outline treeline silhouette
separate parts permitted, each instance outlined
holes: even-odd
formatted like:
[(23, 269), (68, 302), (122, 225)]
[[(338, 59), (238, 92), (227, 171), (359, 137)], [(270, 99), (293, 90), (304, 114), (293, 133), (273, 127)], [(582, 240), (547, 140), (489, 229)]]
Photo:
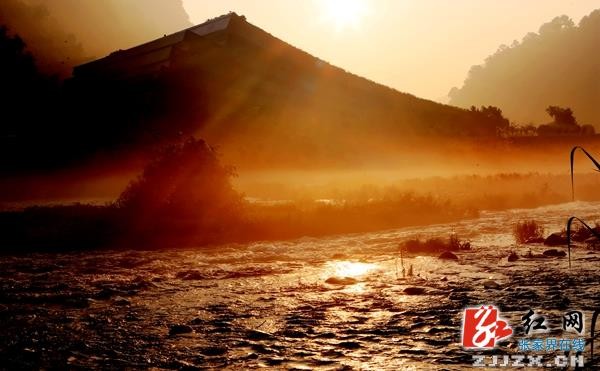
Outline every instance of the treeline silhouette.
[[(537, 126), (532, 124), (524, 125), (519, 125), (512, 123), (502, 126), (498, 132), (499, 136), (506, 138), (529, 137), (537, 136), (542, 137), (561, 137), (563, 138), (576, 136), (593, 137), (596, 133), (595, 127), (588, 124), (584, 125), (580, 125), (577, 121), (571, 108), (555, 106), (548, 106), (546, 109), (547, 114), (554, 120), (551, 122)], [(502, 111), (495, 107), (482, 107), (481, 112), (486, 110), (494, 112), (499, 119), (503, 119)], [(478, 111), (474, 105), (470, 110)]]
[(546, 122), (545, 110), (550, 104), (573, 109), (582, 124), (600, 125), (600, 63), (597, 54), (600, 43), (600, 8), (583, 17), (577, 26), (569, 17), (564, 15), (556, 18), (540, 27), (537, 33), (530, 32), (520, 41), (515, 41), (509, 46), (503, 45), (480, 65), (473, 66), (461, 88), (453, 88), (449, 94), (451, 104), (464, 107), (475, 105), (494, 105), (502, 108), (511, 119), (523, 124), (532, 123), (542, 124)]
[(0, 79), (1, 83), (0, 88), (0, 120), (0, 169), (18, 168), (31, 160), (38, 161), (41, 167), (44, 163), (44, 153), (52, 152), (53, 143), (49, 142), (48, 138), (54, 138), (57, 127), (52, 119), (56, 117), (60, 105), (59, 82), (56, 78), (40, 73), (37, 68), (34, 57), (26, 50), (24, 41), (18, 35), (10, 35), (6, 27), (0, 26)]
[(185, 107), (175, 106), (167, 93), (171, 87), (172, 80), (167, 76), (155, 79), (145, 79), (138, 82), (106, 81), (102, 84), (87, 85), (71, 80), (62, 81), (57, 75), (49, 75), (38, 68), (36, 57), (28, 49), (22, 38), (4, 26), (0, 26), (0, 117), (0, 173), (9, 174), (13, 173), (56, 169), (82, 163), (99, 152), (126, 148), (130, 151), (149, 151), (155, 145), (167, 142), (181, 133), (175, 124), (157, 133), (158, 125), (167, 121), (166, 114), (173, 112), (169, 117), (173, 119), (186, 112)]

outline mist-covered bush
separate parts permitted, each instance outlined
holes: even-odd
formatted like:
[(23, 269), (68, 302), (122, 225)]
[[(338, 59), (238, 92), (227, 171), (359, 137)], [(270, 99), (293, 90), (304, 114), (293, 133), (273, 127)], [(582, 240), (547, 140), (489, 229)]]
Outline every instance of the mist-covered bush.
[(148, 164), (140, 175), (128, 185), (117, 200), (116, 205), (126, 218), (133, 232), (142, 232), (145, 236), (168, 235), (195, 235), (203, 240), (211, 240), (224, 233), (239, 219), (242, 205), (242, 198), (232, 187), (230, 180), (235, 173), (233, 168), (221, 165), (214, 149), (201, 140), (191, 138), (183, 142), (169, 145), (159, 151), (154, 159)]

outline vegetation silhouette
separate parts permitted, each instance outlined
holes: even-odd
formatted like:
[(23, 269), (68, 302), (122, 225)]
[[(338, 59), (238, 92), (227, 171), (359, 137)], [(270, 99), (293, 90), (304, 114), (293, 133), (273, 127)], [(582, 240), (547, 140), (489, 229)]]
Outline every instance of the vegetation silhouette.
[(526, 243), (534, 239), (544, 239), (544, 229), (539, 223), (534, 220), (523, 220), (525, 221), (520, 221), (514, 226), (513, 233), (516, 242), (522, 244)]
[(245, 225), (241, 219), (242, 198), (231, 186), (230, 179), (235, 173), (232, 168), (220, 165), (216, 152), (203, 141), (191, 138), (179, 143), (165, 146), (145, 168), (138, 178), (130, 183), (115, 202), (102, 206), (96, 206), (80, 204), (44, 207), (31, 207), (24, 210), (0, 213), (0, 244), (15, 249), (22, 247), (37, 249), (79, 249), (125, 245), (130, 247), (149, 248), (167, 245), (172, 246), (197, 244), (202, 245), (236, 239), (240, 237), (234, 230)]
[(0, 79), (1, 83), (0, 92), (0, 170), (19, 168), (23, 163), (31, 162), (34, 156), (40, 165), (44, 166), (44, 157), (36, 155), (48, 151), (52, 145), (47, 140), (54, 137), (54, 126), (48, 122), (48, 118), (54, 116), (59, 101), (58, 82), (56, 78), (39, 72), (32, 54), (26, 50), (25, 42), (17, 35), (11, 35), (6, 27), (0, 26)]
[(180, 143), (168, 145), (158, 153), (155, 159), (148, 164), (140, 176), (131, 182), (116, 201), (115, 206), (122, 214), (128, 233), (133, 235), (136, 240), (143, 238), (165, 241), (173, 243), (184, 238), (193, 238), (193, 243), (203, 244), (220, 241), (225, 233), (236, 234), (231, 231), (242, 222), (242, 197), (231, 187), (230, 178), (235, 175), (234, 168), (223, 166), (219, 163), (216, 152), (202, 140), (191, 138)]
[(80, 204), (42, 207), (30, 207), (20, 211), (0, 212), (0, 244), (8, 251), (81, 249), (103, 247), (152, 248), (207, 245), (220, 243), (289, 238), (364, 231), (455, 220), (476, 215), (476, 211), (453, 205), (450, 201), (408, 192), (388, 192), (378, 198), (360, 199), (328, 204), (315, 201), (267, 204), (249, 202), (233, 189), (230, 182), (235, 173), (231, 167), (221, 165), (216, 151), (203, 141), (191, 138), (178, 143), (165, 146), (145, 168), (138, 178), (130, 183), (115, 202), (102, 206)]
[(446, 240), (435, 237), (424, 240), (418, 238), (405, 241), (402, 246), (402, 249), (408, 253), (413, 254), (436, 254), (447, 251), (471, 250), (471, 246), (470, 242), (461, 240), (457, 235), (451, 234)]
[(586, 125), (580, 126), (574, 116), (573, 111), (569, 108), (564, 108), (557, 106), (549, 106), (545, 111), (554, 119), (551, 123), (540, 125), (537, 129), (537, 133), (542, 136), (573, 135), (595, 135), (595, 128), (591, 125)]

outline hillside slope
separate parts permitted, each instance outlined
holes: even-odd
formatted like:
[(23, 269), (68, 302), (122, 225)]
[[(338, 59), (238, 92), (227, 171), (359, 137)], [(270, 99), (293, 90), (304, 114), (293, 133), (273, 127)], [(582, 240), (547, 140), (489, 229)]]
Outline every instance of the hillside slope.
[(351, 154), (382, 155), (389, 151), (400, 151), (406, 137), (493, 137), (497, 129), (509, 122), (478, 111), (470, 111), (425, 100), (378, 84), (331, 65), (280, 40), (248, 22), (244, 17), (231, 13), (206, 23), (125, 51), (114, 53), (103, 59), (77, 68), (73, 79), (75, 106), (83, 108), (81, 115), (87, 120), (84, 130), (99, 133), (109, 142), (121, 137), (124, 144), (141, 138), (162, 140), (183, 135), (196, 134), (221, 147), (225, 154), (237, 153), (236, 159), (263, 158), (267, 161), (293, 161), (303, 158), (327, 158), (335, 161)]

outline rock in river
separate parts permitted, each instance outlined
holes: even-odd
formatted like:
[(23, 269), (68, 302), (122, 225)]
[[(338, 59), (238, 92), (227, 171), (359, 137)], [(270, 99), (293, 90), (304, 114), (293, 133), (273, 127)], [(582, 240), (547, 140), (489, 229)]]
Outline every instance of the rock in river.
[(272, 334), (262, 331), (253, 329), (249, 329), (246, 335), (248, 339), (255, 340), (267, 340), (274, 339), (274, 337)]
[(128, 299), (118, 296), (116, 297), (115, 297), (113, 302), (115, 305), (122, 306), (127, 306), (131, 304), (131, 303)]
[(547, 257), (564, 257), (566, 256), (566, 252), (565, 251), (561, 251), (554, 249), (548, 249), (543, 252), (543, 255)]
[(358, 282), (355, 278), (349, 277), (329, 277), (325, 282), (329, 284), (338, 285), (350, 285), (355, 284)]
[(488, 279), (488, 280), (483, 281), (483, 287), (487, 289), (500, 289), (500, 285), (496, 282), (492, 280)]
[(407, 287), (403, 290), (404, 294), (409, 295), (420, 295), (424, 294), (425, 290), (425, 288), (421, 287), (414, 287), (410, 286), (412, 287)]
[(447, 260), (458, 260), (458, 257), (453, 253), (449, 251), (446, 251), (441, 254), (440, 254), (438, 258), (440, 259)]
[(169, 329), (169, 335), (174, 335), (188, 333), (194, 332), (193, 331), (192, 327), (189, 326), (184, 324), (172, 324)]
[(513, 262), (518, 260), (519, 259), (518, 255), (514, 252), (511, 252), (508, 257), (508, 259), (507, 257), (508, 262)]
[(560, 233), (556, 232), (551, 234), (545, 239), (544, 244), (544, 245), (549, 246), (557, 246), (566, 245), (567, 241), (566, 236), (564, 236)]

